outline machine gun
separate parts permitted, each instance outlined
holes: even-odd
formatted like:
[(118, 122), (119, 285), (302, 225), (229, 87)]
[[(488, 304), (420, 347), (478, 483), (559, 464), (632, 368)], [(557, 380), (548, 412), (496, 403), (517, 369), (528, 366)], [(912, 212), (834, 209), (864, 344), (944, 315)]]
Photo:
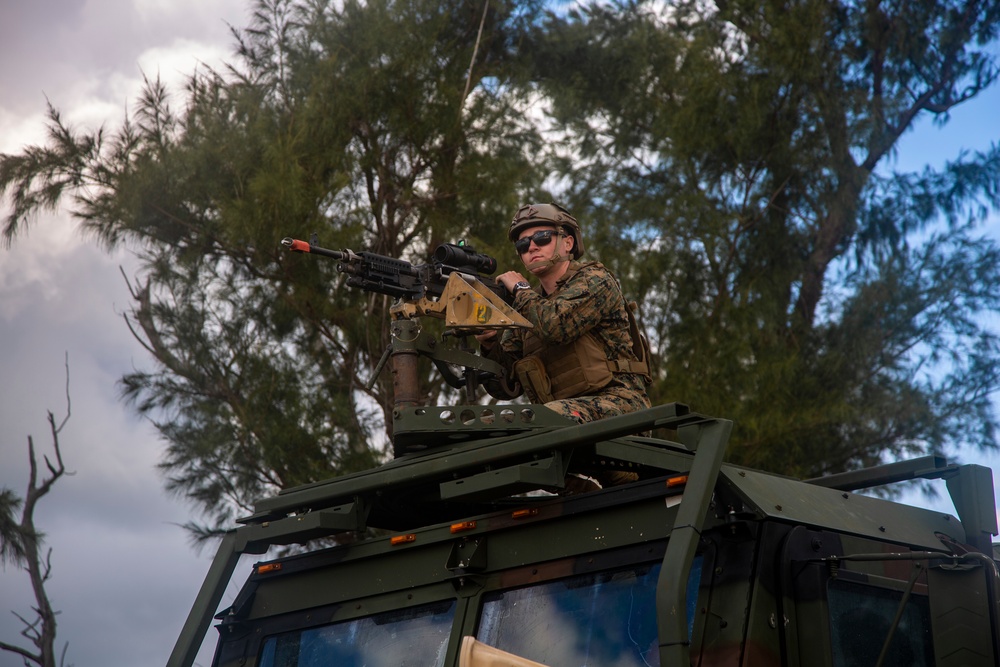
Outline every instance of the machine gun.
[[(422, 355), (431, 359), (449, 385), (456, 388), (465, 388), (469, 402), (474, 400), (475, 388), (482, 383), (494, 397), (508, 399), (521, 395), (521, 388), (500, 364), (477, 354), (465, 341), (469, 335), (491, 329), (532, 328), (531, 323), (510, 306), (511, 295), (501, 285), (489, 277), (496, 269), (496, 260), (465, 244), (442, 244), (435, 249), (431, 263), (415, 265), (407, 261), (374, 253), (327, 249), (319, 246), (315, 234), (309, 242), (290, 238), (282, 239), (282, 245), (294, 252), (314, 254), (338, 260), (337, 270), (347, 275), (346, 285), (394, 297), (396, 301), (391, 307), (391, 342), (376, 367), (372, 377), (372, 385), (390, 357), (393, 361), (394, 385), (394, 407), (398, 409), (422, 406), (418, 385), (417, 360)], [(444, 319), (447, 328), (444, 336), (458, 338), (459, 347), (444, 347), (429, 333), (422, 331), (417, 319), (424, 316)], [(460, 376), (450, 366), (460, 366), (465, 369)]]
[(426, 297), (438, 299), (442, 296), (449, 277), (453, 272), (475, 277), (501, 298), (507, 300), (508, 296), (504, 288), (491, 279), (483, 279), (496, 271), (496, 261), (493, 257), (477, 252), (470, 246), (463, 243), (455, 244), (443, 244), (437, 247), (433, 255), (434, 263), (417, 265), (404, 260), (369, 252), (355, 252), (351, 250), (332, 250), (317, 246), (315, 235), (310, 242), (289, 238), (284, 238), (281, 244), (295, 252), (304, 252), (332, 258), (339, 261), (338, 271), (349, 275), (346, 285), (395, 297), (409, 302)]

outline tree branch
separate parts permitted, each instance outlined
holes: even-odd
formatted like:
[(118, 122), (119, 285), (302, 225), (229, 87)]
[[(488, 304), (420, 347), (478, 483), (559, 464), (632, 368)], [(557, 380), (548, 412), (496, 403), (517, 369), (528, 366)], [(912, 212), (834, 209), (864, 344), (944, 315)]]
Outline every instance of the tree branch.
[(26, 665), (33, 663), (41, 667), (55, 667), (56, 612), (52, 607), (44, 586), (52, 574), (51, 548), (46, 551), (44, 558), (40, 554), (42, 536), (37, 532), (34, 522), (34, 511), (39, 500), (47, 494), (58, 479), (67, 474), (61, 452), (59, 437), (71, 414), (69, 391), (69, 366), (67, 352), (66, 359), (66, 395), (67, 405), (65, 417), (57, 423), (55, 416), (50, 410), (47, 414), (54, 453), (54, 462), (48, 456), (42, 455), (49, 475), (39, 481), (38, 462), (32, 436), (28, 435), (29, 464), (30, 468), (28, 488), (23, 503), (20, 523), (12, 528), (13, 536), (20, 544), (24, 556), (18, 562), (22, 568), (28, 572), (36, 603), (32, 608), (37, 618), (31, 622), (15, 612), (11, 612), (25, 625), (20, 634), (38, 648), (38, 654), (17, 646), (0, 641), (0, 650), (20, 655)]

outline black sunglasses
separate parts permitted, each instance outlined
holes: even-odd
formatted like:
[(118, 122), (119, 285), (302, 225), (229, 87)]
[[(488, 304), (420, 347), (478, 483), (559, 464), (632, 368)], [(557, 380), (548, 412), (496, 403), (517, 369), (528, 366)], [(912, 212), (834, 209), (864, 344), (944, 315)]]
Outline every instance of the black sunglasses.
[(520, 254), (525, 254), (528, 250), (532, 241), (534, 242), (537, 247), (543, 247), (547, 245), (552, 241), (553, 235), (564, 236), (563, 232), (555, 230), (543, 230), (526, 237), (517, 240), (514, 244), (515, 250)]

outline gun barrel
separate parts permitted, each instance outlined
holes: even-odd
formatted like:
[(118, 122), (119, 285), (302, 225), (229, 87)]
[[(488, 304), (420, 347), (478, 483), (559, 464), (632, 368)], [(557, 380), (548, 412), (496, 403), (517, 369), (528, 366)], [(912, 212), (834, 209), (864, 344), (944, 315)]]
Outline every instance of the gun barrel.
[(295, 252), (303, 252), (330, 257), (334, 259), (341, 260), (348, 258), (348, 254), (342, 251), (330, 250), (305, 241), (286, 237), (280, 242), (283, 246)]

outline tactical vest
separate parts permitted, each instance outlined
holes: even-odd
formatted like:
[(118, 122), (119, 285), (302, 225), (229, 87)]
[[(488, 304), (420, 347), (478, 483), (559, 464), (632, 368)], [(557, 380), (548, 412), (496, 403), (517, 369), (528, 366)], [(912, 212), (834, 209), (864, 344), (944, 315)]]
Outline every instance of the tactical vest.
[[(545, 347), (540, 338), (529, 331), (524, 333), (524, 357), (514, 364), (514, 371), (533, 402), (539, 403), (592, 394), (606, 386), (613, 378), (615, 373), (631, 373), (643, 375), (650, 382), (648, 343), (639, 330), (633, 311), (635, 303), (626, 303), (626, 308), (633, 351), (637, 359), (622, 358), (608, 359), (603, 347), (596, 336), (589, 332), (569, 344)], [(571, 269), (566, 276), (567, 281), (579, 269)], [(603, 268), (601, 264), (594, 262), (582, 266), (595, 266)]]

